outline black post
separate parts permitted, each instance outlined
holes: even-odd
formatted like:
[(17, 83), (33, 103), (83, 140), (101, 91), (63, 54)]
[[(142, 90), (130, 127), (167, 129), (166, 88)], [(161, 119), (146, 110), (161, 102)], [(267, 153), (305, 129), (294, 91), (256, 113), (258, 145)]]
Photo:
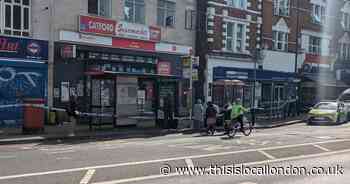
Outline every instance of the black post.
[[(299, 28), (299, 0), (295, 0), (297, 1), (297, 5), (296, 9), (297, 13), (296, 32), (296, 38), (295, 43), (296, 41), (295, 54), (295, 61), (294, 65), (295, 63), (294, 70), (296, 78), (298, 75), (298, 71), (297, 67), (298, 63), (299, 45), (299, 35), (300, 37)], [(298, 114), (298, 107), (297, 103), (298, 105), (297, 99), (295, 99), (296, 101), (294, 102), (295, 106), (295, 114)], [(295, 97), (298, 98), (299, 93), (297, 92), (299, 91), (295, 90)], [(296, 89), (296, 86), (295, 87)]]
[(257, 61), (259, 57), (258, 54), (259, 54), (259, 50), (257, 49), (255, 50), (254, 59), (254, 76), (253, 91), (253, 101), (252, 116), (252, 121), (254, 126), (256, 121), (256, 115), (255, 117), (256, 113), (255, 105), (256, 97), (256, 83), (257, 79), (256, 75), (257, 65)]

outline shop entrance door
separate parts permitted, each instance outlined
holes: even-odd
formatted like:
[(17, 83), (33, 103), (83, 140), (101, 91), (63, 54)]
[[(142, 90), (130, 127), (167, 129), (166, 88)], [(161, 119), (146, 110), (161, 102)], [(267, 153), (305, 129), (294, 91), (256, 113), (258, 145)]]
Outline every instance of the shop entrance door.
[(279, 106), (280, 106), (284, 99), (284, 86), (282, 85), (276, 85), (275, 87), (275, 91), (274, 95), (275, 95), (274, 99), (278, 107)]
[(115, 95), (116, 83), (114, 79), (94, 78), (92, 79), (91, 80), (91, 99), (90, 112), (103, 115), (108, 115), (106, 116), (92, 116), (91, 121), (92, 124), (95, 125), (112, 124), (116, 127), (116, 121), (114, 117), (116, 113), (116, 97)]

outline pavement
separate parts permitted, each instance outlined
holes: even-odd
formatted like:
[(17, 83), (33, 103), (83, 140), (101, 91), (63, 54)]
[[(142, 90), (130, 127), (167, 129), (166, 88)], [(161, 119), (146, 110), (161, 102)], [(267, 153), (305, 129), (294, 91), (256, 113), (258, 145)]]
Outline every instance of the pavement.
[[(51, 140), (34, 143), (0, 145), (0, 184), (7, 184), (85, 184), (146, 183), (220, 183), (247, 184), (294, 183), (315, 183), (319, 184), (326, 183), (348, 183), (350, 167), (350, 124), (344, 124), (337, 126), (310, 126), (303, 123), (269, 129), (256, 129), (249, 137), (239, 134), (233, 140), (219, 133), (212, 137), (197, 133), (186, 134), (182, 133), (166, 134), (168, 135), (120, 139), (116, 138), (87, 139), (83, 140)], [(207, 168), (212, 165), (217, 166), (228, 166), (232, 164), (250, 166), (273, 166), (286, 167), (290, 165), (309, 168), (318, 167), (332, 167), (341, 166), (346, 174), (313, 176), (305, 175), (288, 176), (281, 174), (271, 174), (264, 176), (257, 176), (253, 174), (238, 176), (182, 176), (177, 172), (177, 168), (192, 167)], [(169, 173), (165, 175), (160, 172), (166, 167), (170, 167)]]
[[(114, 138), (120, 138), (143, 137), (162, 136), (164, 135), (178, 133), (194, 133), (199, 132), (185, 126), (181, 126), (177, 129), (167, 129), (167, 130), (156, 128), (148, 128), (130, 127), (113, 129), (111, 126), (107, 126), (90, 131), (88, 125), (80, 125), (76, 126), (74, 135), (70, 135), (71, 131), (69, 130), (71, 129), (70, 125), (64, 125), (62, 126), (45, 126), (45, 133), (41, 134), (31, 135), (23, 135), (20, 128), (11, 128), (0, 131), (0, 145), (11, 144), (18, 143), (19, 144), (52, 140), (79, 140), (84, 139), (107, 138), (109, 137)], [(262, 129), (273, 128), (295, 124), (303, 122), (305, 118), (305, 114), (300, 116), (286, 119), (287, 120), (273, 121), (257, 122), (255, 126), (256, 129)], [(223, 131), (223, 127), (217, 127), (218, 131)]]

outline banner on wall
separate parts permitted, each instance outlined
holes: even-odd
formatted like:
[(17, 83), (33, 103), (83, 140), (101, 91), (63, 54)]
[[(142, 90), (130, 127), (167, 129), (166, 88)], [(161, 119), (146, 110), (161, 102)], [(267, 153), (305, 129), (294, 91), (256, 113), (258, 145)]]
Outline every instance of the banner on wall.
[(31, 39), (22, 38), (10, 37), (0, 36), (0, 56), (6, 58), (30, 59), (33, 60), (48, 60), (48, 41)]

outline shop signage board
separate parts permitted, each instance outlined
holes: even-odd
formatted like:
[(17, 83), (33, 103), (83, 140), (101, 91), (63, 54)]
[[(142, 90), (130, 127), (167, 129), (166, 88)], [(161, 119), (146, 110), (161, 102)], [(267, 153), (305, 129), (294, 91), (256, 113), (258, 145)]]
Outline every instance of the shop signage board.
[(169, 62), (163, 61), (159, 61), (157, 65), (157, 71), (159, 75), (171, 75), (171, 63)]
[(175, 44), (161, 43), (157, 43), (155, 47), (156, 51), (158, 52), (162, 52), (178, 54), (185, 55), (191, 55), (192, 53), (192, 47), (188, 46), (184, 46)]
[(116, 21), (114, 20), (98, 17), (80, 15), (79, 18), (79, 24), (80, 22), (79, 28), (79, 32), (86, 33), (92, 33), (96, 34), (107, 35), (111, 36), (115, 35), (116, 27)]
[(28, 39), (24, 38), (10, 37), (0, 36), (0, 57), (5, 58), (16, 58), (21, 59), (42, 60), (48, 60), (48, 41), (40, 40)]
[(147, 26), (142, 24), (138, 24), (122, 21), (118, 21), (101, 17), (90, 16), (84, 15), (79, 15), (79, 32), (84, 33), (90, 33), (109, 36), (114, 37), (114, 36), (119, 37), (134, 39), (153, 41), (157, 42), (161, 40), (161, 28), (154, 26)]
[(137, 40), (128, 39), (114, 38), (113, 37), (112, 45), (113, 47), (120, 48), (135, 49), (139, 50), (150, 51), (154, 52), (155, 50), (155, 43), (153, 42)]
[(129, 23), (127, 22), (121, 21), (117, 23), (117, 26), (115, 34), (117, 37), (121, 37), (135, 39), (143, 40), (156, 41), (160, 41), (161, 37), (161, 29), (157, 27), (151, 27), (140, 24)]
[(80, 33), (69, 31), (62, 31), (64, 30), (60, 31), (60, 40), (62, 41), (75, 42), (84, 43), (101, 45), (108, 46), (112, 46), (112, 37), (104, 37), (102, 36), (92, 35)]

